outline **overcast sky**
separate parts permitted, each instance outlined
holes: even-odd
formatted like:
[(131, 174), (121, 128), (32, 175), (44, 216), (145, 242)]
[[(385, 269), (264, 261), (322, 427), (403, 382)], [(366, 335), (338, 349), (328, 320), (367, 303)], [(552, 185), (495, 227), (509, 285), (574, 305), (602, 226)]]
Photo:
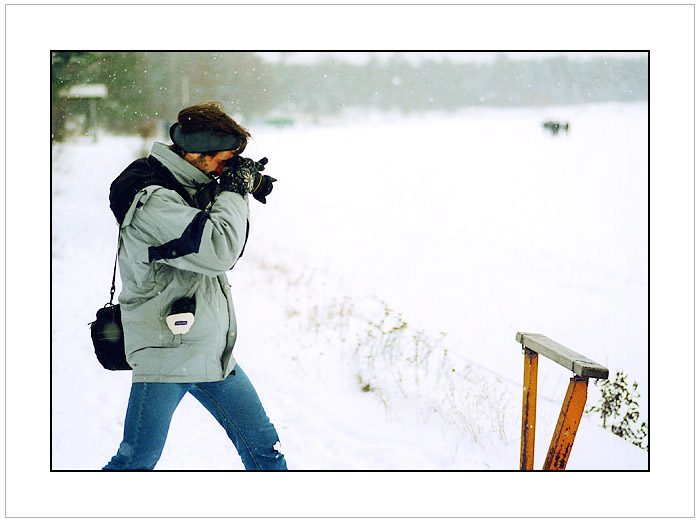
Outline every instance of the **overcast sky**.
[(583, 60), (600, 57), (640, 58), (646, 56), (647, 52), (569, 52), (555, 51), (533, 52), (506, 52), (502, 53), (496, 52), (316, 52), (311, 51), (307, 52), (291, 52), (287, 53), (275, 52), (263, 52), (259, 53), (266, 61), (277, 62), (281, 60), (284, 53), (288, 56), (284, 57), (288, 63), (299, 64), (313, 64), (328, 58), (345, 61), (360, 65), (366, 63), (372, 56), (380, 61), (389, 59), (394, 55), (400, 55), (413, 62), (417, 62), (428, 59), (441, 61), (446, 59), (457, 62), (486, 62), (493, 61), (498, 54), (504, 54), (513, 60), (522, 59), (533, 60), (565, 55), (572, 59)]

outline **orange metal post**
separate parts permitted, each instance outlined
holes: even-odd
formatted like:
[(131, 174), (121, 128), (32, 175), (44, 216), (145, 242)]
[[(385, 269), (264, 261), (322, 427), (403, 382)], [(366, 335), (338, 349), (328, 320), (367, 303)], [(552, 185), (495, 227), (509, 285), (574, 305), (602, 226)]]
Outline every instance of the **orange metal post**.
[(538, 354), (528, 348), (524, 348), (524, 380), (523, 395), (522, 422), (520, 470), (532, 470), (534, 465), (534, 452), (535, 432), (537, 389)]
[(562, 407), (556, 428), (544, 464), (543, 470), (564, 470), (568, 460), (586, 403), (588, 379), (581, 377), (572, 377)]

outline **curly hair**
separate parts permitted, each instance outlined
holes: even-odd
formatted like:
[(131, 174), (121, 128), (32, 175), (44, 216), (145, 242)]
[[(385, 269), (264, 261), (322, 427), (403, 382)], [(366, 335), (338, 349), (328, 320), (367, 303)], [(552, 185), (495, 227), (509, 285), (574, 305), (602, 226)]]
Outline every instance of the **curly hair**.
[[(210, 130), (217, 134), (232, 134), (236, 136), (241, 140), (241, 145), (236, 151), (239, 155), (246, 148), (248, 141), (251, 136), (249, 132), (224, 112), (222, 104), (218, 102), (207, 102), (182, 109), (178, 114), (177, 120), (184, 132), (189, 133), (205, 130)], [(181, 150), (175, 143), (171, 148), (177, 153), (182, 155)]]

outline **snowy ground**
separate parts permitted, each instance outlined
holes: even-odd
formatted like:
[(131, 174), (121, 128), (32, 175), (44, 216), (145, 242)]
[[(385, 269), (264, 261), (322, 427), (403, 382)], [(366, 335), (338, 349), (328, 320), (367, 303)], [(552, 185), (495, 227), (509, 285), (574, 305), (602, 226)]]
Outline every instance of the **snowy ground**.
[[(245, 255), (231, 274), (240, 330), (236, 356), (256, 386), (280, 433), (291, 470), (516, 469), (518, 461), (523, 356), (514, 338), (517, 331), (540, 332), (640, 383), (642, 418), (648, 415), (647, 118), (646, 105), (606, 105), (514, 110), (483, 109), (406, 118), (358, 116), (283, 129), (251, 127), (254, 138), (246, 155), (270, 158), (269, 173), (279, 180), (265, 207), (253, 201), (251, 235)], [(130, 382), (129, 372), (106, 372), (93, 357), (87, 324), (107, 299), (118, 233), (106, 199), (110, 182), (128, 162), (141, 154), (144, 145), (140, 139), (102, 136), (97, 143), (79, 140), (53, 147), (52, 206), (52, 469), (98, 469), (111, 458), (120, 441)], [(164, 454), (156, 469), (243, 469), (221, 427), (189, 396), (175, 413)], [(569, 463), (568, 469), (647, 469), (649, 454), (599, 428), (595, 419), (585, 414)], [(541, 357), (535, 467), (541, 467), (571, 373)], [(541, 123), (549, 118), (572, 122), (570, 135), (553, 137), (543, 132)], [(598, 400), (596, 386), (590, 386), (589, 405)]]

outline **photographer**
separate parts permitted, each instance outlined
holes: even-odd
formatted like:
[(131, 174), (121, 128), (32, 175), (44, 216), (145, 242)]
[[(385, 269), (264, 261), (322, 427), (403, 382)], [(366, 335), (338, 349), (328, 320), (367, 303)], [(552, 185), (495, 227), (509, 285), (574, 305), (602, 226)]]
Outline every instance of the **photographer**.
[(285, 470), (286, 466), (276, 430), (268, 418), (254, 388), (232, 355), (237, 329), (227, 273), (241, 256), (249, 233), (249, 193), (264, 204), (275, 179), (261, 174), (267, 159), (256, 162), (241, 156), (251, 135), (224, 112), (219, 103), (208, 103), (183, 109), (169, 132), (174, 145), (154, 144), (149, 157), (136, 160), (110, 185), (110, 205), (120, 226), (118, 262), (123, 286), (119, 297), (127, 360), (134, 373), (125, 422), (123, 442), (104, 470), (153, 469), (161, 455), (174, 411), (185, 394), (190, 392), (226, 430), (247, 469)]

